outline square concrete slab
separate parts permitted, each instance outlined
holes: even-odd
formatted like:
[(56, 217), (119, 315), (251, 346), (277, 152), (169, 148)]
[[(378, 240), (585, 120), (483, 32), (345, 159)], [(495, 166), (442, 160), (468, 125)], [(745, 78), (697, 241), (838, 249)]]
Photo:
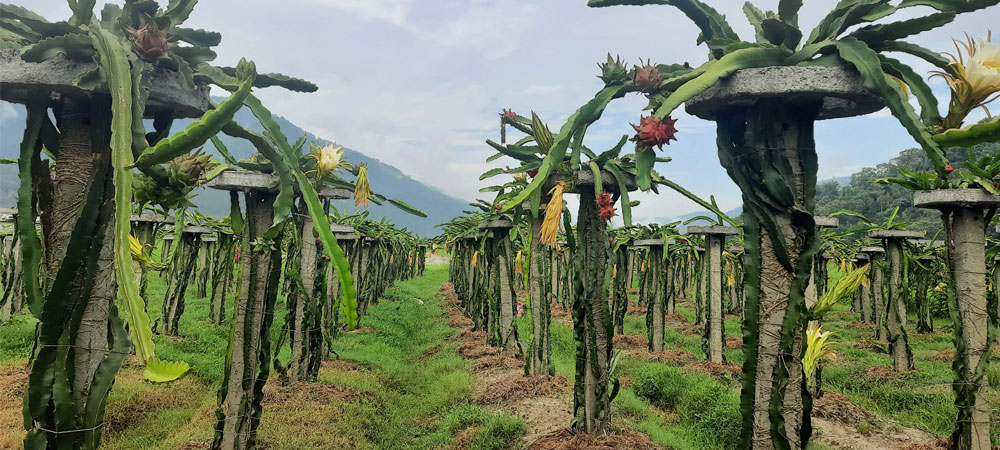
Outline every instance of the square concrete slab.
[(920, 191), (914, 192), (914, 206), (921, 208), (930, 208), (935, 209), (961, 207), (972, 207), (979, 206), (983, 207), (1000, 206), (1000, 195), (993, 194), (981, 189), (937, 189), (939, 190)]
[(717, 111), (753, 105), (760, 99), (780, 99), (791, 104), (813, 102), (821, 99), (823, 104), (818, 120), (864, 115), (880, 110), (885, 106), (881, 99), (866, 89), (859, 73), (855, 70), (837, 66), (817, 66), (804, 67), (798, 66), (774, 66), (739, 70), (687, 101), (685, 108), (688, 113), (707, 120), (714, 120)]
[[(258, 190), (275, 190), (278, 180), (277, 176), (260, 172), (248, 171), (225, 170), (204, 185), (213, 189), (243, 191)], [(333, 199), (347, 199), (352, 198), (352, 192), (346, 189), (326, 187), (317, 192), (319, 197)]]
[(684, 234), (705, 235), (736, 235), (740, 231), (735, 227), (716, 225), (709, 226), (688, 226)]
[(831, 216), (814, 216), (814, 220), (817, 227), (834, 228), (839, 227), (839, 218)]
[(926, 235), (926, 231), (908, 230), (872, 230), (868, 232), (868, 238), (879, 239), (917, 239), (922, 238)]
[(513, 227), (513, 222), (507, 220), (501, 219), (496, 220), (490, 220), (480, 223), (478, 226), (479, 229), (498, 229), (496, 230), (505, 229), (509, 229)]

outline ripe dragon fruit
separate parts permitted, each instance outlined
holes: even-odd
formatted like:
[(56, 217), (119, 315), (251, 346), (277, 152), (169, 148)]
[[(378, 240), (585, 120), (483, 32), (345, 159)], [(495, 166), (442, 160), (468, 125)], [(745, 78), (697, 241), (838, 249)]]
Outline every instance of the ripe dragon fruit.
[(517, 115), (512, 110), (508, 109), (504, 109), (502, 113), (505, 117), (511, 120), (515, 120), (517, 119)]
[(613, 200), (611, 194), (607, 192), (603, 191), (597, 196), (596, 202), (601, 208), (606, 207), (613, 205)]
[(166, 27), (160, 28), (155, 19), (147, 17), (140, 17), (138, 30), (130, 26), (125, 29), (131, 35), (130, 40), (133, 51), (142, 59), (148, 62), (155, 62), (164, 54), (168, 47), (169, 43), (166, 31)]
[(616, 212), (613, 206), (609, 206), (601, 207), (599, 212), (601, 219), (606, 221), (610, 221), (615, 215), (616, 217)]
[(659, 70), (653, 65), (648, 64), (642, 67), (638, 67), (634, 70), (633, 81), (639, 87), (642, 92), (651, 92), (659, 88), (662, 79)]
[(675, 125), (676, 121), (669, 116), (662, 119), (651, 116), (649, 117), (641, 117), (640, 125), (630, 124), (638, 132), (632, 139), (639, 146), (646, 148), (658, 147), (662, 151), (662, 145), (665, 144), (669, 145), (670, 140), (677, 140), (675, 136), (676, 130)]

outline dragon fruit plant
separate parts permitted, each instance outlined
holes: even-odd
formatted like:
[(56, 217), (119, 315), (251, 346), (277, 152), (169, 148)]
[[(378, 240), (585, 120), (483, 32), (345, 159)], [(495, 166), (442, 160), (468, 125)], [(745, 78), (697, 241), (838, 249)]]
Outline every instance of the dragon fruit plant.
[[(634, 172), (639, 189), (648, 190), (665, 183), (653, 170), (657, 148), (672, 141), (675, 124), (670, 115), (685, 102), (690, 112), (717, 122), (720, 161), (744, 194), (746, 315), (744, 331), (743, 417), (741, 448), (804, 448), (811, 437), (811, 398), (802, 390), (801, 343), (804, 336), (804, 294), (818, 244), (813, 217), (817, 165), (813, 129), (816, 120), (862, 114), (887, 106), (908, 132), (931, 156), (939, 172), (944, 172), (943, 152), (904, 96), (904, 86), (921, 100), (921, 116), (930, 117), (927, 85), (909, 66), (888, 56), (891, 51), (915, 56), (945, 69), (948, 61), (931, 51), (902, 39), (950, 23), (958, 14), (972, 12), (1000, 3), (996, 0), (840, 0), (807, 36), (797, 25), (801, 0), (779, 0), (777, 11), (764, 11), (748, 2), (743, 9), (756, 34), (750, 42), (740, 38), (722, 15), (700, 0), (590, 0), (590, 6), (637, 5), (675, 5), (701, 29), (696, 43), (706, 45), (709, 56), (704, 64), (654, 64), (660, 79), (646, 70), (629, 69), (613, 58), (601, 65), (605, 87), (575, 113), (555, 135), (539, 135), (506, 146), (494, 145), (501, 153), (522, 161), (526, 169), (539, 170), (535, 178), (506, 204), (505, 209), (515, 208), (529, 198), (539, 198), (551, 175), (579, 170), (581, 153), (590, 157), (592, 168)], [(625, 142), (598, 156), (582, 143), (588, 126), (598, 119), (610, 101), (630, 93), (647, 96), (651, 113), (634, 125), (635, 154), (618, 157)], [(741, 84), (735, 80), (790, 79), (780, 74), (798, 74), (808, 79), (841, 80), (821, 89), (804, 83)], [(602, 402), (598, 411), (591, 409), (576, 418), (580, 427), (589, 431), (607, 427)], [(581, 201), (579, 230), (591, 230), (598, 222), (596, 202)], [(935, 12), (920, 17), (892, 22), (893, 14), (918, 6), (927, 6)], [(761, 279), (782, 280), (774, 290), (761, 290)], [(531, 121), (503, 118), (504, 122), (530, 129)], [(587, 248), (573, 259), (590, 263)], [(600, 279), (600, 271), (588, 271), (583, 279)], [(630, 214), (622, 203), (623, 216)]]
[[(273, 142), (232, 122), (233, 115), (247, 103), (271, 132), (270, 116), (251, 93), (252, 88), (278, 86), (305, 93), (317, 90), (313, 83), (279, 74), (258, 74), (253, 63), (243, 60), (235, 67), (211, 66), (221, 34), (182, 26), (194, 10), (196, 0), (175, 0), (162, 9), (156, 1), (126, 1), (121, 5), (107, 4), (95, 15), (95, 2), (71, 0), (69, 20), (52, 22), (25, 8), (0, 3), (6, 26), (0, 37), (1, 98), (27, 106), (27, 124), (19, 156), (18, 231), (22, 243), (27, 307), (40, 321), (24, 407), (27, 448), (96, 448), (100, 441), (106, 400), (115, 376), (131, 347), (146, 365), (145, 378), (159, 382), (175, 379), (188, 369), (185, 363), (165, 363), (155, 357), (149, 323), (132, 272), (129, 220), (138, 191), (146, 191), (141, 201), (181, 206), (195, 175), (208, 167), (198, 152), (170, 166), (164, 165), (196, 149), (221, 130), (246, 138), (266, 149), (263, 158), (273, 164), (280, 180), (272, 228), (262, 239), (273, 241), (290, 216), (293, 185), (297, 185), (317, 222), (327, 219), (306, 176), (292, 161), (296, 158), (287, 142)], [(354, 299), (350, 273), (331, 233), (320, 233), (326, 251), (337, 266), (345, 297)], [(242, 409), (253, 429), (259, 418), (259, 396), (248, 394)], [(230, 92), (231, 97), (214, 106), (207, 97), (210, 84)], [(176, 117), (200, 118), (183, 131), (170, 133)], [(253, 447), (256, 434), (248, 430), (229, 447)], [(115, 297), (123, 298), (128, 332), (116, 308)], [(42, 223), (41, 239), (34, 230), (35, 218)], [(147, 130), (143, 119), (153, 118), (153, 130)], [(262, 369), (256, 382), (266, 381), (267, 371)], [(161, 193), (172, 191), (178, 195), (163, 199)], [(37, 269), (45, 263), (45, 277)]]
[[(974, 149), (978, 143), (1000, 142), (1000, 118), (991, 116), (986, 105), (1000, 97), (1000, 45), (992, 42), (988, 32), (985, 39), (966, 38), (954, 42), (955, 53), (940, 57), (932, 77), (941, 77), (949, 84), (950, 96), (946, 115), (939, 114), (937, 98), (922, 87), (913, 90), (924, 109), (920, 117), (925, 132), (932, 134), (932, 144), (922, 146), (937, 170), (930, 172), (916, 172), (900, 166), (900, 176), (876, 180), (882, 183), (898, 184), (915, 191), (914, 204), (919, 207), (938, 209), (942, 215), (948, 259), (948, 279), (945, 292), (957, 307), (953, 312), (955, 354), (953, 387), (957, 409), (956, 426), (950, 440), (952, 448), (965, 449), (988, 448), (991, 444), (988, 366), (979, 362), (989, 360), (992, 350), (991, 325), (996, 319), (994, 309), (987, 307), (987, 285), (983, 277), (967, 275), (986, 271), (985, 229), (1000, 203), (1000, 155), (982, 155)], [(944, 156), (943, 147), (965, 147), (968, 151), (967, 159), (958, 171)], [(978, 108), (984, 109), (988, 117), (978, 123), (962, 128), (970, 112)]]
[[(670, 187), (712, 211), (722, 214), (717, 208), (655, 172), (652, 165), (657, 161), (668, 162), (669, 158), (656, 156), (652, 152), (621, 154), (630, 136), (624, 135), (615, 146), (599, 154), (584, 145), (587, 127), (598, 119), (609, 102), (630, 92), (648, 92), (656, 78), (651, 67), (628, 69), (625, 64), (609, 55), (607, 62), (601, 65), (601, 77), (609, 85), (590, 102), (575, 113), (559, 133), (554, 135), (535, 113), (530, 119), (506, 110), (500, 114), (502, 143), (486, 142), (499, 152), (490, 157), (488, 162), (506, 156), (521, 162), (518, 167), (495, 168), (481, 175), (481, 180), (507, 173), (515, 177), (509, 182), (484, 188), (480, 191), (498, 193), (493, 203), (496, 213), (514, 213), (514, 218), (526, 218), (532, 230), (529, 252), (541, 255), (541, 246), (555, 247), (560, 226), (567, 231), (567, 247), (572, 275), (574, 331), (578, 346), (574, 395), (574, 427), (587, 432), (607, 431), (610, 426), (610, 403), (618, 389), (611, 374), (613, 355), (613, 319), (607, 303), (607, 287), (604, 280), (610, 277), (614, 266), (607, 232), (609, 221), (620, 213), (626, 225), (631, 226), (631, 203), (628, 192), (637, 188), (655, 191), (662, 185)], [(659, 119), (645, 118), (635, 127), (636, 133), (631, 139), (641, 150), (647, 145), (661, 147), (676, 139), (675, 122), (669, 118)], [(563, 196), (571, 192), (581, 196), (575, 237), (572, 232), (570, 214), (565, 209)], [(506, 144), (506, 130), (508, 126), (527, 134), (514, 143)], [(546, 324), (547, 318), (540, 316), (536, 322)], [(534, 297), (541, 297), (541, 291), (536, 289)], [(539, 342), (546, 342), (545, 335), (539, 337)]]

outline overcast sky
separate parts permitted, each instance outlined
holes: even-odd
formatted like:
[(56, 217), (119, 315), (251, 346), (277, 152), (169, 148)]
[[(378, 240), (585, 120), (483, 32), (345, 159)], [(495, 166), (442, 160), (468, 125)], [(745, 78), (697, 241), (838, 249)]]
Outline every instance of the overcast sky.
[[(654, 63), (705, 62), (706, 49), (695, 45), (698, 29), (676, 9), (664, 6), (588, 8), (585, 0), (202, 0), (185, 26), (219, 31), (224, 36), (216, 63), (230, 66), (244, 56), (255, 61), (260, 72), (277, 71), (311, 80), (321, 87), (317, 93), (303, 94), (272, 88), (259, 91), (269, 108), (311, 132), (392, 164), (416, 179), (467, 201), (477, 197), (479, 188), (492, 183), (478, 181), (478, 175), (492, 166), (484, 161), (493, 152), (483, 141), (498, 138), (498, 113), (505, 107), (527, 116), (533, 109), (554, 129), (602, 87), (597, 64), (610, 52), (634, 64), (649, 57)], [(886, 160), (914, 144), (894, 119), (885, 111), (866, 117), (820, 122), (817, 135), (821, 180), (846, 175)], [(664, 150), (674, 161), (657, 166), (658, 171), (705, 198), (714, 193), (723, 209), (740, 206), (739, 192), (717, 161), (714, 124), (679, 113), (678, 140)], [(628, 122), (637, 122), (645, 98), (634, 96), (615, 102), (588, 134), (588, 147), (605, 150), (631, 131)], [(984, 37), (988, 26), (1000, 23), (1000, 6), (965, 15), (943, 28), (910, 40), (941, 52), (952, 50), (950, 39), (962, 37), (964, 32)], [(643, 204), (634, 213), (638, 218), (673, 217), (699, 208), (677, 194), (661, 191), (661, 195), (636, 195)], [(741, 11), (742, 1), (709, 0), (744, 38), (752, 41), (752, 32)], [(70, 15), (65, 0), (12, 0), (53, 20), (64, 20)], [(837, 1), (807, 0), (799, 19), (807, 33)], [(934, 81), (942, 105), (947, 103), (946, 89), (942, 81)], [(929, 10), (918, 6), (895, 18), (926, 14)], [(777, 0), (756, 0), (760, 9), (776, 9)], [(931, 67), (908, 59), (921, 74)]]

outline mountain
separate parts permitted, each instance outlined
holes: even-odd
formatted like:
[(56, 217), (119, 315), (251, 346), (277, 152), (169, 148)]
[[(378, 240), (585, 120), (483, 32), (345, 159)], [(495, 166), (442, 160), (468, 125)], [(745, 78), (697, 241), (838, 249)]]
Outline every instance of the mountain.
[[(423, 237), (433, 237), (441, 232), (434, 226), (458, 215), (468, 206), (467, 202), (448, 195), (430, 186), (412, 179), (399, 169), (355, 150), (345, 147), (345, 159), (353, 164), (366, 163), (372, 188), (375, 192), (401, 200), (427, 213), (428, 218), (421, 218), (406, 213), (387, 203), (381, 206), (372, 204), (369, 208), (371, 218), (376, 219), (384, 218)], [(0, 158), (17, 158), (25, 120), (25, 112), (22, 106), (0, 102)], [(194, 191), (197, 195), (193, 200), (200, 212), (212, 216), (228, 215), (229, 209), (229, 200), (227, 192), (204, 188)], [(0, 165), (0, 207), (14, 207), (19, 180), (15, 165)], [(249, 157), (256, 151), (249, 142), (220, 134), (220, 138), (236, 159)], [(292, 141), (305, 134), (308, 141), (314, 141), (321, 146), (328, 143), (279, 116), (274, 116), (283, 131)], [(235, 120), (245, 127), (262, 132), (262, 126), (245, 107), (235, 116)], [(333, 203), (338, 208), (352, 213), (356, 210), (353, 200), (338, 200)], [(192, 120), (176, 120), (171, 129), (175, 132), (185, 128)], [(210, 143), (205, 145), (205, 151), (222, 160), (216, 149)], [(147, 123), (147, 129), (152, 129), (151, 123)]]
[[(709, 225), (709, 223), (703, 219), (697, 219), (686, 225), (682, 223), (699, 216), (711, 217), (713, 220), (717, 217), (712, 213), (706, 210), (701, 210), (688, 213), (678, 216), (666, 218), (661, 217), (651, 218), (645, 218), (636, 221), (645, 224), (657, 223), (658, 224), (666, 224), (674, 222), (683, 222), (677, 227), (682, 233), (688, 226), (693, 225), (697, 226), (702, 225)], [(742, 213), (742, 207), (738, 207), (724, 212), (727, 216), (735, 220), (739, 221), (739, 217)]]

